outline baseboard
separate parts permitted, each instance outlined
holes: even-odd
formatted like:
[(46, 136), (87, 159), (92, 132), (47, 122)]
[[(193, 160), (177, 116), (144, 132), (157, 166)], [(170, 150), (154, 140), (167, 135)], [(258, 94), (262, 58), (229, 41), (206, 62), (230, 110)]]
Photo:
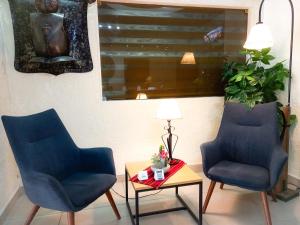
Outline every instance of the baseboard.
[(288, 183), (289, 183), (299, 188), (300, 188), (300, 179), (290, 175), (288, 175)]
[(3, 225), (5, 220), (6, 220), (7, 217), (12, 208), (15, 204), (18, 198), (22, 195), (23, 191), (23, 188), (22, 187), (18, 187), (15, 192), (7, 203), (5, 207), (2, 211), (1, 213), (0, 211), (0, 225)]
[(193, 171), (198, 173), (199, 172), (203, 172), (203, 169), (202, 164), (189, 164), (189, 166)]

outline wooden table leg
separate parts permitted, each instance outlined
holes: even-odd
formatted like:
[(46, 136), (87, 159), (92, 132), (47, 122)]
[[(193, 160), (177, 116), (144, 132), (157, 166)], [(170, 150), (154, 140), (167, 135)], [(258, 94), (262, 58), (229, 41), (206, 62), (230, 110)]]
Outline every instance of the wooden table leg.
[(135, 205), (136, 209), (135, 216), (136, 221), (135, 225), (139, 225), (139, 192), (136, 191), (135, 194)]
[(199, 185), (199, 220), (198, 224), (201, 225), (202, 225), (202, 201), (203, 201), (202, 197), (203, 193), (203, 184), (202, 181)]

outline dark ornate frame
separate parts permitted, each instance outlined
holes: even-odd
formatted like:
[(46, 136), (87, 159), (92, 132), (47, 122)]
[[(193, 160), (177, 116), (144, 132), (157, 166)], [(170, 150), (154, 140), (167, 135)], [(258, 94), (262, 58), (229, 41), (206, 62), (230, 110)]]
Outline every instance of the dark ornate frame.
[(87, 25), (87, 9), (88, 3), (94, 2), (90, 0), (59, 0), (60, 4), (58, 12), (64, 14), (64, 25), (70, 42), (70, 46), (69, 56), (73, 58), (73, 61), (55, 62), (32, 62), (30, 61), (35, 55), (32, 38), (31, 39), (30, 17), (30, 13), (36, 12), (35, 4), (35, 0), (7, 0), (9, 1), (13, 25), (14, 30), (15, 48), (15, 59), (14, 66), (17, 71), (25, 73), (48, 73), (56, 75), (64, 73), (76, 72), (80, 73), (92, 71), (93, 65), (90, 50)]

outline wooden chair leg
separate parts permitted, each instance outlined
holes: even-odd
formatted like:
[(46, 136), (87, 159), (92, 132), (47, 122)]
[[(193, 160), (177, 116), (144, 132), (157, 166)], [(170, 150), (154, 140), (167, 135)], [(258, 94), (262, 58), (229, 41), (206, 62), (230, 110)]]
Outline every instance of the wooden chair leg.
[(73, 212), (68, 212), (67, 215), (68, 221), (68, 225), (75, 225), (75, 213)]
[(269, 206), (267, 198), (267, 194), (266, 192), (262, 192), (260, 193), (263, 205), (265, 217), (266, 219), (266, 224), (268, 225), (272, 225), (270, 213)]
[(220, 189), (222, 189), (222, 191), (224, 187), (224, 183), (221, 183), (220, 185)]
[(271, 193), (272, 201), (277, 202), (276, 192), (275, 191), (271, 191)]
[(110, 191), (107, 191), (106, 194), (107, 197), (114, 212), (118, 220), (122, 219), (121, 218), (121, 217), (115, 203)]
[(40, 208), (40, 206), (34, 205), (34, 206), (31, 211), (30, 214), (27, 219), (24, 225), (30, 225), (33, 219)]
[(204, 204), (202, 212), (203, 214), (205, 213), (211, 197), (215, 186), (216, 185), (216, 181), (211, 181), (208, 191)]

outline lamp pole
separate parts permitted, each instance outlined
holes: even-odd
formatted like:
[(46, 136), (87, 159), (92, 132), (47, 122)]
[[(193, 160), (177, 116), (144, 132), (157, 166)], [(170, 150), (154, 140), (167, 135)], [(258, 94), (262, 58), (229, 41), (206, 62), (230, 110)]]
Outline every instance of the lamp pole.
[(167, 146), (170, 160), (173, 160), (172, 152), (173, 154), (172, 145), (172, 138), (173, 134), (172, 133), (171, 120), (166, 121), (168, 122), (168, 130), (167, 128), (168, 132), (169, 136), (168, 135), (167, 142)]
[[(288, 90), (288, 106), (290, 106), (291, 90), (291, 85), (292, 71), (293, 53), (293, 49), (294, 31), (294, 8), (292, 0), (288, 0), (290, 4), (291, 12), (291, 30), (290, 45), (290, 49), (289, 66), (289, 73)], [(262, 11), (263, 5), (265, 1), (266, 0), (262, 0), (260, 4), (259, 13), (259, 19), (258, 23), (262, 23)]]
[[(288, 104), (283, 109), (283, 113), (285, 124), (284, 124), (282, 139), (282, 144), (287, 153), (289, 152), (289, 130), (290, 122), (289, 120), (291, 109), (290, 105), (291, 101), (291, 90), (292, 68), (293, 58), (293, 54), (294, 26), (294, 8), (292, 0), (289, 0), (291, 12), (291, 27), (290, 46), (289, 67), (288, 93)], [(284, 173), (278, 184), (276, 188), (277, 196), (280, 200), (287, 201), (299, 195), (299, 191), (289, 190), (287, 186), (288, 184), (288, 164), (286, 164), (284, 171)], [(259, 11), (259, 20), (257, 24), (259, 24), (263, 23), (262, 20), (262, 10), (265, 0), (262, 0), (260, 4)]]

